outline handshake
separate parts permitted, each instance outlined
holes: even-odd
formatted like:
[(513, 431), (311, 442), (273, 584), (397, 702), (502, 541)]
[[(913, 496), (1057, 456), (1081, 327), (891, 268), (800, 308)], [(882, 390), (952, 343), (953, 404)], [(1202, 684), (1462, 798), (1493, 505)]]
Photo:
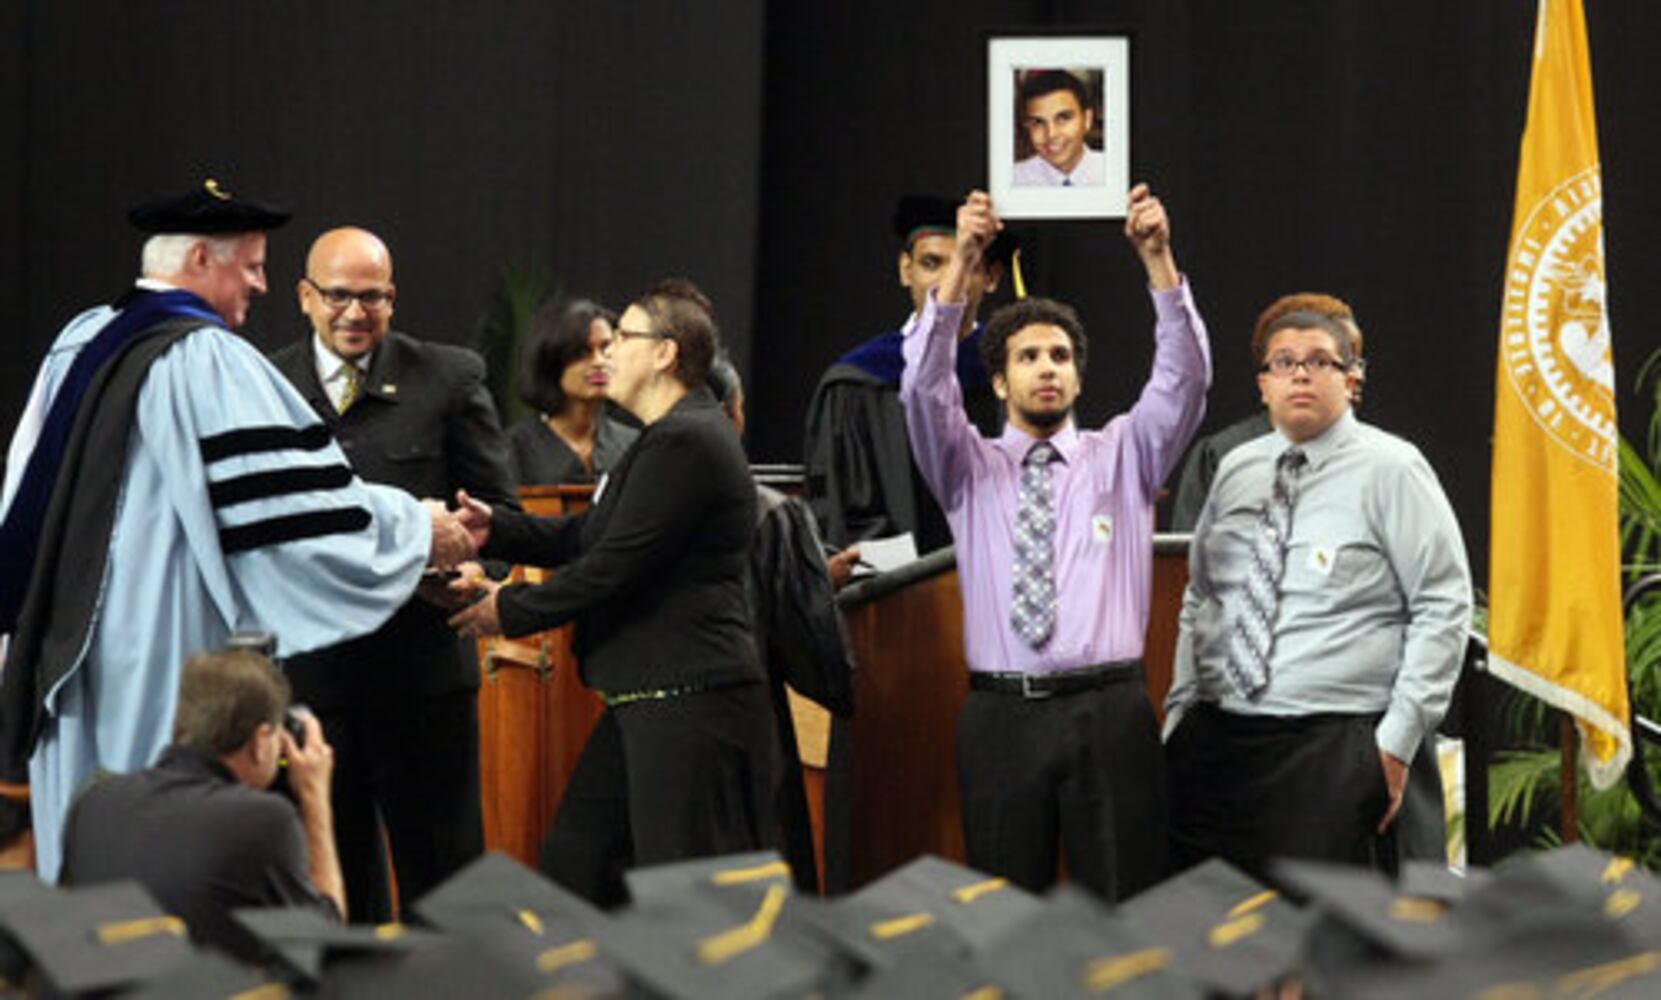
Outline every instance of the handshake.
[(423, 500), (432, 520), (432, 538), (428, 576), (418, 592), (429, 602), (454, 613), (447, 621), (463, 635), (481, 636), (501, 634), (495, 595), (502, 585), (483, 575), (475, 559), (490, 538), (491, 508), (460, 490), (456, 495), (457, 508), (451, 512), (441, 500)]
[(468, 496), (464, 489), (456, 495), (457, 508), (451, 511), (442, 500), (430, 499), (422, 501), (431, 519), (431, 546), (429, 556), (429, 566), (440, 571), (451, 571), (477, 558), (479, 552), (488, 541), (491, 523), (491, 507)]

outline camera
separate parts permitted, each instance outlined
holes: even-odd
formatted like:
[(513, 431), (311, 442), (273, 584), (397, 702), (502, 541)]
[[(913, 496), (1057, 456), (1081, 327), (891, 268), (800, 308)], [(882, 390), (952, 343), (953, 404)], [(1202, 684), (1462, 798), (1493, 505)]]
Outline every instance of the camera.
[[(274, 662), (277, 643), (274, 633), (264, 630), (239, 630), (232, 633), (227, 640), (225, 648), (235, 650), (247, 650), (257, 653)], [(304, 716), (312, 713), (305, 705), (293, 704), (285, 710), (283, 724), (297, 746), (304, 747), (305, 741)]]
[(305, 705), (295, 704), (289, 706), (285, 711), (283, 722), (284, 727), (292, 738), (296, 746), (303, 748), (305, 744), (305, 735), (304, 716), (311, 714), (310, 710)]

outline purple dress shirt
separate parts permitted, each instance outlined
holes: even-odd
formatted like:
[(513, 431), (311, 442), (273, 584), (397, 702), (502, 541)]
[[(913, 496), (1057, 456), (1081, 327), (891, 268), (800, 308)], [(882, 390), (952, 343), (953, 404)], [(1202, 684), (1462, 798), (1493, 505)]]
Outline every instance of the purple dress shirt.
[(902, 343), (906, 364), (900, 391), (915, 461), (947, 516), (954, 539), (964, 608), (965, 647), (970, 670), (1049, 673), (1142, 656), (1151, 588), (1154, 505), (1160, 486), (1182, 454), (1202, 419), (1211, 370), (1206, 332), (1185, 279), (1178, 289), (1151, 292), (1157, 316), (1154, 368), (1135, 405), (1096, 431), (1079, 431), (1070, 420), (1051, 440), (1061, 456), (1051, 467), (1057, 521), (1054, 565), (1058, 597), (1055, 631), (1046, 643), (1034, 650), (1015, 633), (1010, 617), (1017, 496), (1023, 458), (1037, 440), (1008, 424), (997, 439), (983, 438), (965, 416), (953, 363), (963, 304), (936, 303), (932, 294), (922, 316)]

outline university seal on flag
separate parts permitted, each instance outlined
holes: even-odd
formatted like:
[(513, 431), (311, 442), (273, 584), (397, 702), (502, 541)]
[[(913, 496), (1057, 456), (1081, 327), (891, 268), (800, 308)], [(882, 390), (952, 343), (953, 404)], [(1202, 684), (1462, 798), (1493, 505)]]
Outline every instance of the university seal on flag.
[(1601, 178), (1595, 165), (1559, 185), (1535, 205), (1517, 235), (1508, 260), (1502, 335), (1504, 366), (1511, 387), (1552, 441), (1580, 458), (1615, 474), (1616, 446), (1613, 364), (1603, 268)]

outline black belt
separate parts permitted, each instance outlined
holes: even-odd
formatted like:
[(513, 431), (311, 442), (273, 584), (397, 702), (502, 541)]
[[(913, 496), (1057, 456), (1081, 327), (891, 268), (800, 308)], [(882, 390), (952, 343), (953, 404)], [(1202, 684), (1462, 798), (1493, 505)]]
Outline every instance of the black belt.
[(1142, 678), (1142, 663), (1138, 660), (1126, 660), (1056, 673), (1038, 673), (971, 671), (969, 677), (971, 690), (1020, 696), (1025, 699), (1041, 699), (1074, 694)]
[(596, 691), (598, 697), (607, 708), (615, 708), (641, 701), (659, 701), (759, 684), (758, 680), (749, 678), (712, 682), (695, 682), (661, 688), (616, 692)]

